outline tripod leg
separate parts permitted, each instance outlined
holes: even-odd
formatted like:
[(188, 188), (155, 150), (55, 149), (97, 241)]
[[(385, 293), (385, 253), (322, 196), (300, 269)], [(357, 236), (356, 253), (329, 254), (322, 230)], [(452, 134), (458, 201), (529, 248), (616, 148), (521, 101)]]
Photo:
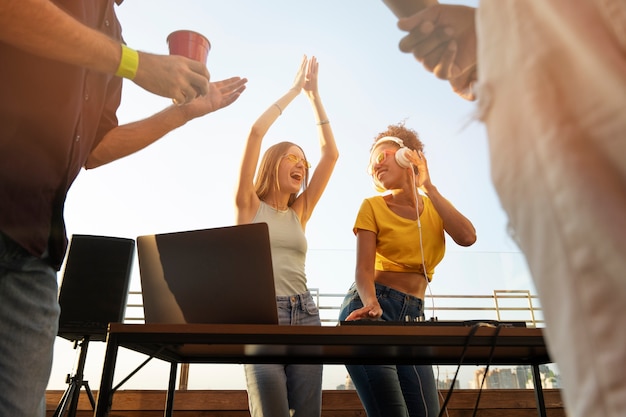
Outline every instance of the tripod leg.
[(91, 390), (89, 386), (88, 381), (83, 381), (83, 385), (85, 388), (93, 410), (95, 410), (95, 399)]
[(74, 392), (76, 388), (75, 384), (73, 383), (73, 379), (70, 379), (69, 385), (62, 397), (52, 417), (61, 417), (65, 411), (68, 404), (68, 400), (73, 397)]
[(79, 399), (80, 395), (80, 390), (82, 385), (82, 381), (75, 378), (72, 382), (72, 386), (74, 387), (73, 394), (71, 398), (68, 414), (68, 417), (75, 417)]
[[(58, 407), (53, 416), (54, 417), (62, 417), (67, 408), (68, 417), (75, 417), (78, 405), (81, 387), (85, 385), (88, 389), (87, 381), (83, 381), (83, 371), (86, 359), (87, 351), (89, 340), (89, 336), (85, 336), (80, 342), (75, 342), (75, 348), (80, 346), (80, 352), (78, 364), (76, 372), (74, 376), (68, 377), (69, 387), (63, 395)], [(88, 394), (93, 408), (95, 408), (95, 402), (89, 389)]]

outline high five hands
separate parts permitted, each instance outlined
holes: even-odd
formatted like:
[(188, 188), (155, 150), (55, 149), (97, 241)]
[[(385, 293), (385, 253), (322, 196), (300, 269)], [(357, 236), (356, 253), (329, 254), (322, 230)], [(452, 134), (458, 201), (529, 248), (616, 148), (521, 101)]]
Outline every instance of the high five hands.
[(297, 73), (293, 83), (291, 89), (296, 91), (299, 93), (305, 85), (306, 81), (307, 65), (308, 60), (306, 55), (304, 55), (301, 62)]
[(308, 96), (312, 96), (317, 94), (318, 90), (318, 71), (319, 65), (315, 56), (312, 56), (308, 61), (307, 71), (306, 73), (305, 82), (302, 88)]
[(304, 55), (292, 86), (291, 89), (298, 91), (304, 90), (309, 95), (317, 93), (318, 85), (318, 68), (319, 66), (317, 60), (314, 56), (309, 59), (306, 55)]

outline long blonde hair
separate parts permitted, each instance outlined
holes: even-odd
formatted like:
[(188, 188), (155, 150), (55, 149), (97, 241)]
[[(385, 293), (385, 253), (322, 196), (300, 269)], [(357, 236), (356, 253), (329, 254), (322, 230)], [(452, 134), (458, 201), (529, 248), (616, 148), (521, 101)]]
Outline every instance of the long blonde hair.
[[(255, 191), (260, 200), (264, 201), (265, 198), (271, 190), (279, 188), (278, 175), (278, 170), (280, 162), (288, 151), (290, 147), (295, 146), (299, 148), (304, 156), (304, 152), (301, 147), (291, 142), (283, 141), (269, 147), (263, 155), (254, 183)], [(305, 165), (305, 174), (301, 192), (305, 190), (309, 181), (309, 168)], [(287, 206), (291, 206), (300, 193), (292, 193), (289, 198)]]

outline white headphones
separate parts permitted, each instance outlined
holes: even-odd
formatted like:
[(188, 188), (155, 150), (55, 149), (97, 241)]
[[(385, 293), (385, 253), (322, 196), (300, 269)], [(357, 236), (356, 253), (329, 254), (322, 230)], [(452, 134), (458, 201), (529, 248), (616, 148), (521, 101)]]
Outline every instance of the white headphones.
[(393, 142), (399, 145), (400, 149), (395, 153), (395, 159), (399, 166), (403, 168), (410, 168), (412, 164), (411, 163), (407, 156), (408, 151), (409, 152), (410, 148), (406, 147), (401, 139), (396, 137), (389, 136), (385, 136), (377, 140), (371, 148), (372, 150), (381, 143), (388, 142)]
[[(372, 152), (380, 143), (388, 142), (392, 142), (397, 144), (401, 147), (396, 151), (395, 156), (396, 163), (401, 167), (406, 169), (411, 167), (412, 165), (410, 161), (407, 156), (407, 154), (410, 149), (404, 145), (402, 139), (395, 137), (390, 136), (382, 137), (375, 142), (371, 148)], [(371, 175), (374, 183), (374, 187), (377, 191), (382, 193), (387, 190), (379, 182), (375, 175)]]

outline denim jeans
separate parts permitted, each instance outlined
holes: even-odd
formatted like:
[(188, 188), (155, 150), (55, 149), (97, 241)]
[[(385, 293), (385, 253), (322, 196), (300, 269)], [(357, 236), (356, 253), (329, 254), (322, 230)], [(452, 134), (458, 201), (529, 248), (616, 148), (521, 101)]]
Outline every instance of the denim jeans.
[[(322, 365), (278, 364), (245, 364), (245, 370), (250, 412), (252, 417), (319, 417), (321, 413), (322, 377)], [(321, 322), (318, 309), (309, 291), (298, 295), (277, 297), (279, 325), (307, 325), (320, 326)]]
[(57, 334), (60, 310), (58, 302), (58, 289), (56, 271), (44, 260), (32, 256), (10, 239), (0, 232), (0, 416), (23, 417), (45, 417), (45, 392), (51, 372), (54, 342)]
[[(437, 389), (432, 366), (401, 365), (345, 365), (355, 386), (360, 399), (369, 417), (436, 417), (439, 413), (439, 402)], [(376, 283), (376, 291), (378, 300), (383, 311), (382, 319), (386, 321), (399, 321), (423, 319), (424, 315), (423, 306), (423, 300)], [(344, 320), (352, 311), (364, 306), (354, 284), (344, 299), (338, 320)]]

